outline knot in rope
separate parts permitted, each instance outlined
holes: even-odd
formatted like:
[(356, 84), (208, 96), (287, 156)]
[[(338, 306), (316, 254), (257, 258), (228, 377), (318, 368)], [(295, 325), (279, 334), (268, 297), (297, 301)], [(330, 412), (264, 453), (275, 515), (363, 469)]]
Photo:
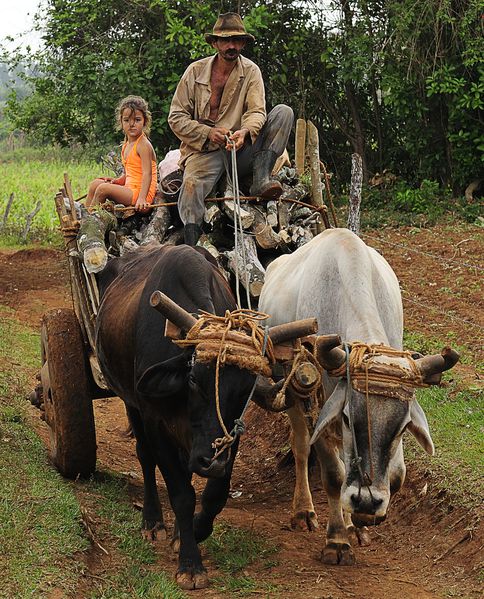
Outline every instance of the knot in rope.
[[(295, 357), (292, 363), (291, 369), (285, 380), (282, 388), (277, 394), (273, 404), (274, 408), (280, 410), (284, 408), (286, 404), (285, 397), (286, 391), (289, 385), (298, 398), (304, 400), (310, 399), (316, 405), (321, 402), (313, 401), (318, 399), (318, 394), (322, 393), (322, 379), (323, 369), (318, 360), (315, 354), (315, 349), (311, 352), (302, 344), (300, 339), (296, 339), (294, 351)], [(304, 362), (308, 362), (315, 367), (316, 379), (309, 389), (300, 385), (295, 375), (299, 367)]]
[[(381, 344), (369, 344), (356, 341), (351, 343), (351, 349), (349, 355), (349, 371), (351, 383), (354, 389), (361, 392), (396, 398), (405, 401), (413, 400), (415, 387), (428, 387), (429, 385), (423, 381), (423, 377), (410, 351), (400, 350)], [(339, 368), (327, 371), (329, 375), (335, 377), (345, 377), (347, 372), (347, 366), (345, 361)]]
[(216, 360), (217, 366), (228, 364), (237, 366), (256, 374), (271, 376), (271, 366), (275, 361), (273, 344), (268, 337), (264, 353), (264, 331), (260, 325), (261, 322), (269, 317), (265, 313), (250, 310), (240, 309), (231, 312), (227, 311), (224, 316), (218, 316), (202, 311), (197, 323), (188, 331), (185, 339), (174, 342), (181, 347), (194, 346), (196, 350), (196, 361), (207, 363)]
[(224, 436), (215, 439), (211, 446), (215, 451), (212, 462), (232, 445), (239, 436), (245, 432), (245, 425), (242, 418), (235, 420), (233, 429), (230, 433), (224, 423), (221, 411), (219, 391), (220, 365), (230, 364), (249, 371), (254, 374), (271, 375), (271, 366), (275, 361), (274, 350), (272, 342), (266, 331), (259, 324), (268, 318), (268, 314), (246, 309), (239, 309), (231, 312), (227, 310), (224, 316), (218, 316), (202, 311), (198, 320), (193, 327), (189, 330), (185, 339), (174, 342), (181, 347), (194, 346), (196, 351), (195, 362), (207, 363), (216, 360), (215, 377), (215, 400), (217, 417)]

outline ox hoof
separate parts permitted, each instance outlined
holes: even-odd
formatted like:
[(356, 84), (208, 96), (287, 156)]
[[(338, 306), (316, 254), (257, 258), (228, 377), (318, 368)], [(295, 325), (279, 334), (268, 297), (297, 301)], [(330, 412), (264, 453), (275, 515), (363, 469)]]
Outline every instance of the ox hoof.
[(328, 543), (322, 551), (321, 555), (321, 559), (323, 563), (331, 565), (354, 565), (356, 560), (351, 546), (347, 543)]
[(371, 539), (368, 528), (365, 525), (364, 527), (358, 528), (355, 529), (355, 533), (357, 537), (359, 545), (362, 546), (370, 546), (371, 544)]
[(208, 576), (206, 572), (200, 572), (196, 573), (186, 571), (182, 572), (177, 572), (176, 577), (176, 582), (179, 587), (184, 590), (188, 590), (203, 589), (209, 587), (209, 581)]
[(305, 510), (295, 513), (291, 518), (291, 528), (296, 531), (307, 531), (311, 532), (319, 528), (319, 525), (317, 517), (314, 511)]
[(349, 535), (354, 535), (354, 537), (357, 541), (360, 546), (367, 546), (371, 545), (371, 539), (368, 528), (366, 526), (360, 527), (356, 527), (353, 525), (347, 526), (347, 531)]
[(158, 542), (166, 540), (167, 536), (167, 532), (164, 524), (159, 522), (154, 525), (153, 527), (149, 528), (142, 528), (142, 537), (146, 540), (150, 542)]

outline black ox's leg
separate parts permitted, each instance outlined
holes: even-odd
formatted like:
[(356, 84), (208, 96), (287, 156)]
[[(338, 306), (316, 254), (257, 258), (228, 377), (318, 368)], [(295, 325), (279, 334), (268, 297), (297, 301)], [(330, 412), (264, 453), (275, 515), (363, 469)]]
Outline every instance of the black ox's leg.
[(178, 569), (176, 575), (176, 581), (181, 588), (187, 590), (204, 588), (208, 586), (208, 576), (202, 563), (200, 551), (196, 542), (193, 529), (193, 520), (196, 498), (194, 489), (191, 483), (191, 475), (188, 470), (187, 463), (180, 460), (179, 449), (170, 443), (160, 432), (154, 429), (147, 432), (152, 447), (156, 447), (158, 464), (164, 479), (172, 508), (175, 514), (180, 538), (180, 546), (178, 560)]
[(216, 517), (223, 509), (226, 503), (230, 489), (230, 485), (233, 467), (238, 447), (238, 439), (231, 448), (231, 457), (226, 467), (226, 473), (224, 477), (216, 479), (209, 479), (207, 482), (201, 498), (201, 511), (194, 515), (194, 532), (197, 543), (202, 541), (209, 537), (213, 530), (213, 523)]
[(126, 410), (136, 439), (136, 450), (138, 459), (142, 468), (144, 485), (142, 532), (143, 537), (150, 541), (158, 541), (166, 538), (166, 530), (163, 519), (162, 510), (156, 486), (156, 461), (152, 453), (149, 448), (144, 430), (143, 424), (139, 412), (134, 408), (126, 406)]

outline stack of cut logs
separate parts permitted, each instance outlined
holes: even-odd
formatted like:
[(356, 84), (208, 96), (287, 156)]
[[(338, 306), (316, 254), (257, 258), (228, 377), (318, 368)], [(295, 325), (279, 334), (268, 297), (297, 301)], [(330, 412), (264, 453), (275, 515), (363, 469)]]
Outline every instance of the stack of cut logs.
[[(283, 186), (283, 193), (278, 200), (269, 201), (254, 197), (240, 197), (240, 218), (244, 234), (242, 238), (245, 251), (238, 244), (237, 253), (234, 244), (234, 212), (237, 208), (233, 197), (213, 197), (206, 200), (204, 232), (198, 243), (215, 258), (228, 279), (235, 273), (254, 299), (259, 296), (264, 281), (265, 269), (270, 261), (283, 253), (289, 253), (308, 242), (314, 235), (331, 226), (322, 191), (324, 186), (334, 225), (337, 223), (329, 189), (328, 175), (319, 159), (319, 146), (317, 128), (312, 124), (301, 119), (297, 121), (295, 166), (283, 166), (276, 176)], [(183, 236), (182, 227), (174, 225), (172, 194), (164, 194), (162, 190), (155, 199), (154, 208), (150, 216), (134, 215), (126, 219), (126, 208), (106, 205), (107, 210), (99, 210), (82, 218), (77, 238), (78, 246), (88, 272), (99, 272), (105, 263), (99, 252), (116, 256), (153, 241), (174, 244), (182, 242)]]

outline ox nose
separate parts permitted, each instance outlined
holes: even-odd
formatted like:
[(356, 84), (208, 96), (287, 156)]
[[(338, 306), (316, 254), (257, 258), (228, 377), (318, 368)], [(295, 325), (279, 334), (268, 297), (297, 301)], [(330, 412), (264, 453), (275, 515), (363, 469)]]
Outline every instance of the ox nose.
[(352, 505), (355, 511), (367, 514), (375, 514), (378, 509), (383, 503), (383, 499), (373, 494), (364, 496), (360, 493), (351, 493), (351, 499)]
[(204, 477), (211, 478), (220, 478), (225, 475), (226, 461), (218, 459), (212, 461), (211, 459), (203, 456), (199, 456), (197, 460), (197, 474)]

